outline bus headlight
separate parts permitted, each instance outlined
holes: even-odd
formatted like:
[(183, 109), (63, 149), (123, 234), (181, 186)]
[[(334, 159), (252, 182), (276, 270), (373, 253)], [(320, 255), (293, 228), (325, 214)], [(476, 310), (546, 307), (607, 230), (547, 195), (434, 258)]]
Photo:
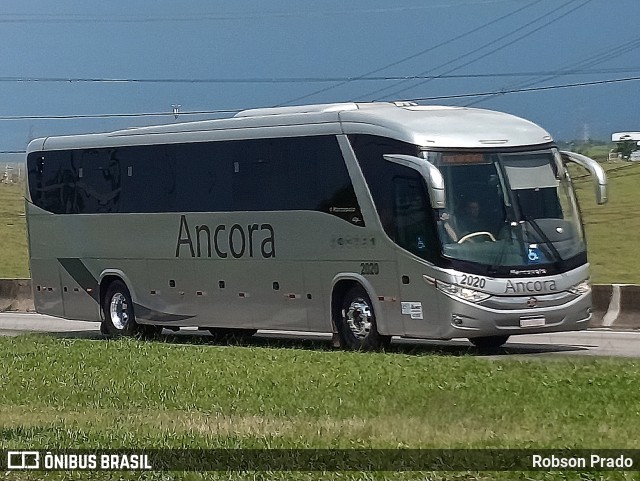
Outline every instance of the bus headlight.
[(437, 280), (435, 283), (436, 287), (444, 293), (450, 296), (459, 298), (469, 302), (476, 303), (480, 302), (489, 298), (491, 295), (476, 290), (447, 283)]
[(578, 284), (573, 286), (568, 289), (572, 294), (579, 295), (583, 295), (589, 292), (590, 292), (591, 289), (589, 280), (585, 280)]

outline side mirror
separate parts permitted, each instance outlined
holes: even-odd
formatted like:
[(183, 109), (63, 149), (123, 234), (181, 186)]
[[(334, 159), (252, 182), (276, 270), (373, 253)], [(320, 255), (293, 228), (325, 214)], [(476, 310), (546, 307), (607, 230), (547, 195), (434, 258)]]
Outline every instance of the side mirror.
[(561, 151), (562, 158), (565, 162), (573, 162), (583, 167), (588, 170), (594, 180), (596, 201), (598, 205), (603, 205), (608, 201), (607, 192), (607, 183), (606, 174), (603, 168), (593, 159), (577, 153), (566, 151)]
[(409, 167), (420, 172), (427, 185), (432, 208), (440, 209), (445, 208), (445, 186), (444, 179), (438, 168), (425, 159), (408, 155), (400, 154), (383, 154), (385, 160)]

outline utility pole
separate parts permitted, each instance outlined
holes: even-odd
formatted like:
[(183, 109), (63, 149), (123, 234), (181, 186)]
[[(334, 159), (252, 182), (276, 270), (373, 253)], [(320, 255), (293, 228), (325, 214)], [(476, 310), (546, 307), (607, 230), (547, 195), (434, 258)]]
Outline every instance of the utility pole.
[(175, 119), (177, 120), (180, 113), (179, 110), (181, 106), (180, 104), (172, 104), (173, 114)]
[(590, 139), (590, 129), (589, 124), (585, 121), (583, 124), (583, 143), (588, 143)]

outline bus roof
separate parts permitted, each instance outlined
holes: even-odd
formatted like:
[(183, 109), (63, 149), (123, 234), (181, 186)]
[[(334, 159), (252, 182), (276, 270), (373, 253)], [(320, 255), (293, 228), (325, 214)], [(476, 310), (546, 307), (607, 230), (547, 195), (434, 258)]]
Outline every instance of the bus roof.
[(107, 133), (43, 138), (30, 143), (28, 151), (107, 147), (126, 145), (145, 145), (159, 143), (199, 142), (217, 140), (235, 140), (251, 138), (287, 137), (306, 135), (367, 134), (388, 137), (427, 148), (466, 148), (535, 146), (549, 143), (552, 139), (548, 132), (531, 122), (509, 114), (488, 110), (460, 107), (432, 106), (422, 106), (406, 103), (338, 103), (248, 110), (240, 112), (231, 118), (134, 128)]

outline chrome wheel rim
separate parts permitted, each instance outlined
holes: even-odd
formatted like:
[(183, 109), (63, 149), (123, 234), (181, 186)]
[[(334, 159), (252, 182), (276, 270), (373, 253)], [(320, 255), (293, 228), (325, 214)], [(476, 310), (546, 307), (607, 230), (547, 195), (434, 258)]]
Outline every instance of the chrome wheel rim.
[(110, 304), (110, 316), (111, 322), (115, 328), (119, 330), (123, 330), (129, 319), (128, 306), (127, 300), (125, 296), (121, 293), (116, 293), (112, 298)]
[(367, 301), (361, 298), (357, 298), (352, 300), (345, 310), (344, 313), (344, 318), (349, 329), (355, 338), (359, 340), (362, 340), (367, 337), (371, 329), (373, 315), (371, 307), (367, 302)]

